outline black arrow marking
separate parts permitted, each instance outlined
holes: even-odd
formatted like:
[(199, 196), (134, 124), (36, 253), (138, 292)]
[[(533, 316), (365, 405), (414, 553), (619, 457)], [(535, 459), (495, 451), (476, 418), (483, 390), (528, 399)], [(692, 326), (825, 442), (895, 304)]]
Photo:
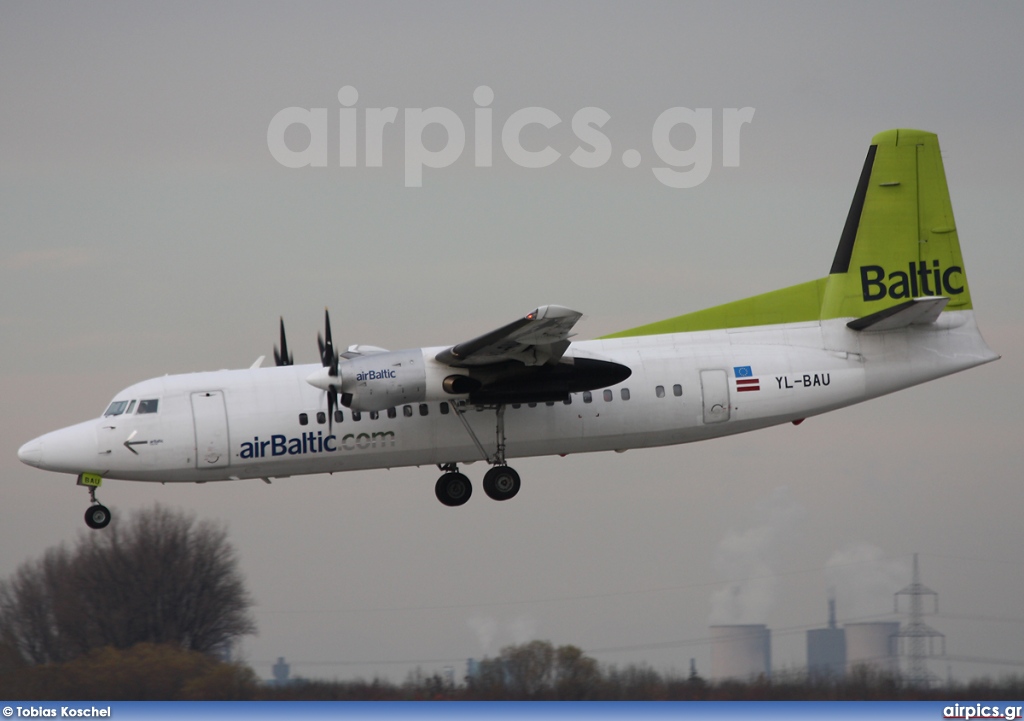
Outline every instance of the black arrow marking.
[(126, 441), (124, 442), (124, 446), (135, 455), (139, 455), (138, 452), (131, 446), (138, 445), (142, 445), (147, 444), (150, 442), (145, 440), (139, 441), (133, 441), (130, 439), (134, 438), (137, 433), (137, 430), (132, 432)]

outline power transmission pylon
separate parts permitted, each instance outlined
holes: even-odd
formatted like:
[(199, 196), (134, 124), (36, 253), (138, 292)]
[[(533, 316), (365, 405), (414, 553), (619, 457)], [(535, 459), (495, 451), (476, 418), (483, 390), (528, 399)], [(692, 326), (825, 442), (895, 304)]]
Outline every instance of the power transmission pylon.
[[(911, 685), (928, 686), (940, 679), (928, 670), (926, 658), (934, 656), (936, 645), (940, 647), (939, 655), (945, 655), (945, 636), (925, 623), (922, 618), (927, 614), (938, 613), (938, 596), (936, 592), (923, 585), (920, 581), (917, 552), (913, 556), (912, 583), (894, 595), (894, 611), (899, 613), (899, 596), (909, 596), (908, 623), (901, 628), (897, 635), (900, 641), (900, 653), (907, 657), (906, 679)], [(925, 597), (930, 597), (933, 602), (929, 610), (925, 609)]]

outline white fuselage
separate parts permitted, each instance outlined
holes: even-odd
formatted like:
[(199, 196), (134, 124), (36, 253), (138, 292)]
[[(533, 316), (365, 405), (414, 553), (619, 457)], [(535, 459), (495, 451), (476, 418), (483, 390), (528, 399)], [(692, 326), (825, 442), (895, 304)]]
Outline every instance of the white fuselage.
[[(877, 333), (858, 333), (847, 328), (843, 320), (573, 342), (570, 355), (615, 361), (632, 369), (631, 377), (613, 387), (572, 395), (569, 402), (506, 405), (504, 416), (507, 458), (638, 448), (683, 443), (748, 431), (819, 414), (984, 363), (996, 358), (976, 330), (973, 311), (949, 311), (933, 324)], [(306, 381), (318, 364), (170, 375), (131, 385), (114, 398), (127, 401), (159, 400), (158, 413), (109, 415), (47, 434), (23, 446), (18, 455), (27, 463), (50, 470), (94, 474), (111, 479), (170, 482), (202, 482), (487, 460), (497, 446), (495, 409), (465, 405), (460, 408), (483, 448), (483, 454), (459, 417), (458, 399), (407, 404), (379, 412), (355, 414), (343, 407), (341, 421), (328, 424), (326, 394)], [(439, 348), (421, 349), (426, 363), (431, 363)]]

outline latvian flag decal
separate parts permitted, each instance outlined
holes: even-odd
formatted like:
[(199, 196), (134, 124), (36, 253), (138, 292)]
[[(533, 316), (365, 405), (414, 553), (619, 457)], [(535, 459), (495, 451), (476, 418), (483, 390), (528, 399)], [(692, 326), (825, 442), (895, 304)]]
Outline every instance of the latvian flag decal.
[(736, 388), (737, 392), (756, 391), (760, 391), (759, 379), (752, 376), (752, 370), (751, 366), (743, 366), (739, 367), (734, 367), (734, 373), (736, 381)]

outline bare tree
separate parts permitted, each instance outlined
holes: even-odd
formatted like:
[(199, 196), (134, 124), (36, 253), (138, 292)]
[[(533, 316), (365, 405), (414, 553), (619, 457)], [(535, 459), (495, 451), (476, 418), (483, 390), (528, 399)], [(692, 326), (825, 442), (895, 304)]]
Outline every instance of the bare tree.
[(590, 698), (595, 691), (601, 680), (601, 673), (596, 660), (585, 655), (582, 650), (575, 646), (569, 645), (559, 646), (555, 651), (555, 689), (560, 700), (584, 700)]
[(73, 638), (62, 636), (58, 627), (65, 625), (70, 594), (65, 591), (73, 568), (71, 555), (64, 546), (49, 549), (42, 559), (20, 565), (11, 579), (0, 584), (0, 638), (26, 661), (36, 663), (65, 659), (73, 655)]
[(48, 550), (43, 559), (22, 564), (11, 579), (0, 582), (0, 640), (18, 651), (28, 663), (64, 662), (94, 648), (109, 646), (125, 649), (141, 642), (178, 644), (181, 648), (209, 654), (220, 650), (239, 637), (256, 631), (250, 611), (252, 602), (244, 586), (234, 550), (223, 527), (159, 506), (135, 513), (124, 523), (112, 523), (105, 533), (86, 535), (71, 552), (62, 547)]
[(553, 674), (554, 649), (551, 642), (536, 640), (528, 643), (504, 648), (501, 653), (506, 677), (506, 686), (510, 692), (520, 698), (533, 698), (550, 688)]

